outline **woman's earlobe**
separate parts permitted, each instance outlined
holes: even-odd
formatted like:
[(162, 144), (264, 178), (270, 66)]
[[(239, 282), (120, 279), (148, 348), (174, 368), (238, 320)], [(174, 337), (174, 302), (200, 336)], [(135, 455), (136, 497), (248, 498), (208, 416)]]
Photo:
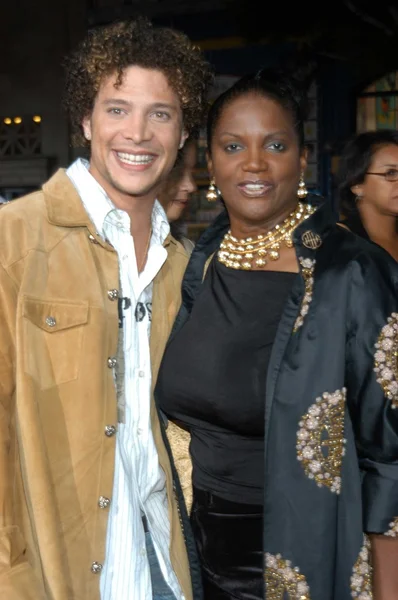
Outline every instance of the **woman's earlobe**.
[(206, 152), (206, 158), (207, 168), (210, 180), (213, 176), (214, 177), (213, 169), (213, 165), (212, 160), (208, 152)]

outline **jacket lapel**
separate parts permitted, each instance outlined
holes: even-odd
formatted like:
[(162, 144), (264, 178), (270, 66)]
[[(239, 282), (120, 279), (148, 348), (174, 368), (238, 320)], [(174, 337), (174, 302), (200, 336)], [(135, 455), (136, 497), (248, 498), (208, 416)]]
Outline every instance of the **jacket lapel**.
[(43, 185), (43, 189), (47, 210), (49, 220), (51, 224), (67, 227), (76, 227), (85, 226), (89, 227), (92, 224), (84, 207), (77, 191), (64, 169), (59, 169), (48, 182)]

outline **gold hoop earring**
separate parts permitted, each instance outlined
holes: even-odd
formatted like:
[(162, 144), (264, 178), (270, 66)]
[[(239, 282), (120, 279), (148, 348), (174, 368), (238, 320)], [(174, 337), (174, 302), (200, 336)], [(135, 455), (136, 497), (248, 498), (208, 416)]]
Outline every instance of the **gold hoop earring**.
[(299, 199), (304, 199), (308, 195), (308, 191), (305, 184), (303, 174), (301, 174), (299, 182), (298, 190), (297, 191), (297, 195)]
[(214, 202), (217, 200), (218, 196), (217, 190), (215, 186), (215, 180), (216, 179), (212, 178), (209, 185), (208, 190), (206, 194), (206, 198), (208, 202)]

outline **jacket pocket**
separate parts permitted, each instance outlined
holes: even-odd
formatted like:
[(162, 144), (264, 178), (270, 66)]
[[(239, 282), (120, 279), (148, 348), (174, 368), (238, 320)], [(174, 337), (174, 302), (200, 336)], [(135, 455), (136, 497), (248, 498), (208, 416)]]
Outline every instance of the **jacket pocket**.
[(34, 379), (41, 389), (45, 389), (72, 381), (78, 378), (84, 328), (88, 322), (89, 307), (87, 302), (71, 302), (58, 299), (46, 300), (25, 296), (23, 300), (24, 334), (23, 353), (24, 357), (24, 371)]

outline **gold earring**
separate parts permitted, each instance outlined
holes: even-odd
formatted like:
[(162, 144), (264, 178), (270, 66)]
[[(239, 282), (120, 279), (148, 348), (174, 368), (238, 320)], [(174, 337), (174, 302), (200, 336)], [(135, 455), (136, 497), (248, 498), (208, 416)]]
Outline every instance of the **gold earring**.
[(206, 194), (206, 198), (208, 202), (214, 202), (217, 200), (218, 196), (217, 190), (215, 186), (215, 180), (216, 179), (212, 178), (207, 192)]
[(299, 182), (298, 190), (297, 191), (297, 195), (299, 199), (304, 199), (308, 195), (308, 191), (305, 184), (303, 174), (301, 174)]

